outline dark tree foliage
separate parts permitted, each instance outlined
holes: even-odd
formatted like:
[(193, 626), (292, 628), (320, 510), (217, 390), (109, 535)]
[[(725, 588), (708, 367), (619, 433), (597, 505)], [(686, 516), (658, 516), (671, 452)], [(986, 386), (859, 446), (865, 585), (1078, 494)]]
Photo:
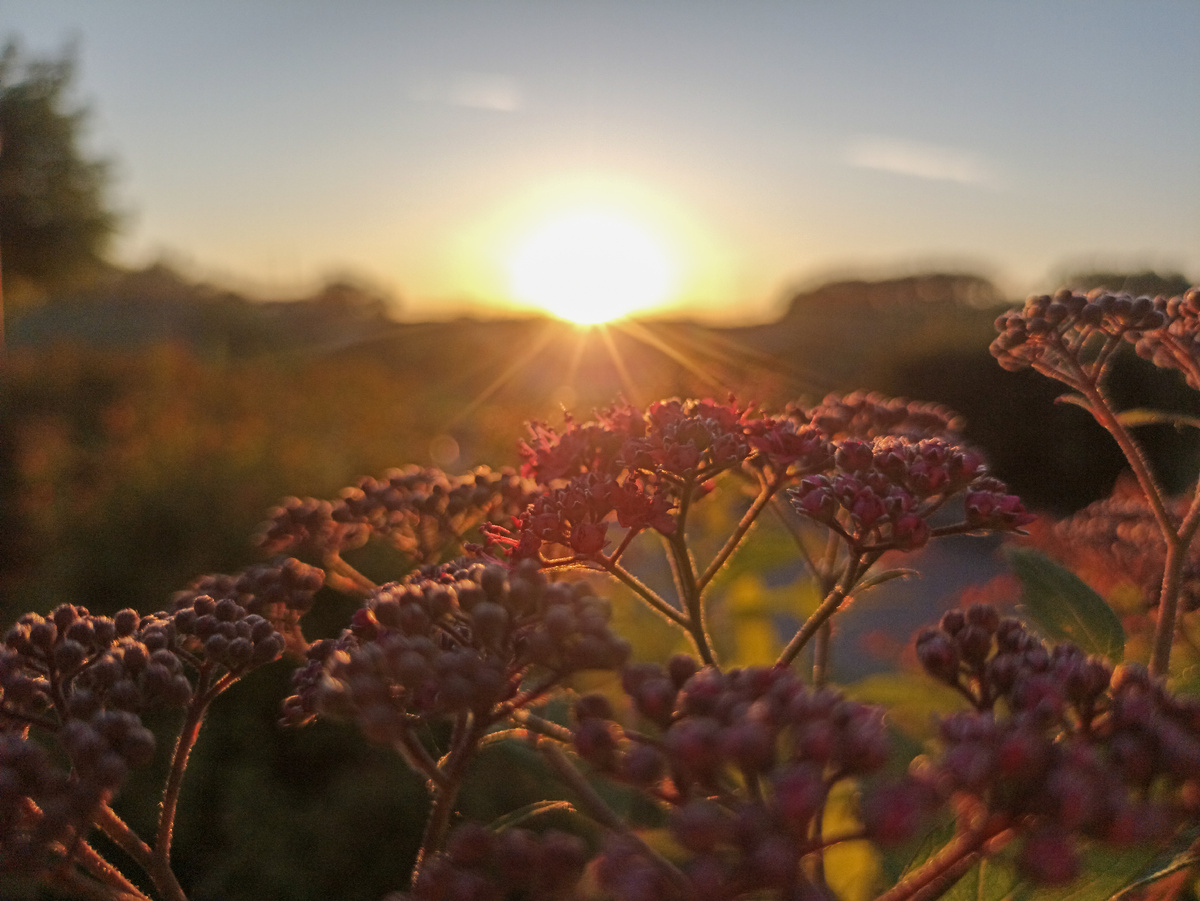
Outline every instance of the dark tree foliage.
[(9, 40), (0, 51), (0, 258), (9, 303), (72, 287), (98, 269), (117, 220), (108, 203), (109, 167), (105, 161), (89, 159), (81, 145), (88, 109), (72, 105), (68, 95), (75, 73), (74, 53), (68, 49), (54, 59), (29, 58), (15, 40)]
[(1096, 289), (1128, 293), (1135, 296), (1153, 296), (1158, 295), (1171, 296), (1183, 294), (1193, 283), (1188, 277), (1178, 272), (1170, 272), (1162, 273), (1150, 269), (1134, 272), (1106, 270), (1097, 270), (1070, 274), (1064, 281), (1065, 285), (1080, 291)]

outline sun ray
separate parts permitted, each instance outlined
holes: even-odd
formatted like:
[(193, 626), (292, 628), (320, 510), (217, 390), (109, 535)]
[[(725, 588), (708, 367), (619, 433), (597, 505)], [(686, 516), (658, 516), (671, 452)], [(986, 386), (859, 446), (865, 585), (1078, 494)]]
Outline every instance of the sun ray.
[(577, 332), (575, 343), (569, 363), (566, 378), (566, 384), (573, 386), (587, 345), (591, 330), (587, 328), (579, 328)]
[(668, 326), (660, 328), (654, 322), (644, 322), (643, 327), (657, 333), (660, 341), (669, 343), (667, 332), (682, 354), (688, 348), (698, 355), (722, 363), (766, 371), (783, 378), (798, 392), (826, 393), (836, 386), (813, 367), (800, 367), (769, 352), (756, 349), (731, 336), (714, 329), (672, 329)]
[(632, 320), (625, 320), (618, 322), (614, 322), (613, 326), (661, 352), (677, 362), (703, 382), (726, 392), (731, 390), (719, 380), (704, 369), (685, 354), (657, 336), (643, 324)]
[(547, 321), (535, 339), (474, 399), (446, 425), (447, 429), (457, 425), (464, 421), (510, 381), (526, 366), (530, 364), (550, 343), (556, 329), (555, 322)]
[(606, 325), (600, 325), (597, 329), (607, 349), (629, 402), (640, 407), (643, 403), (641, 394), (629, 373), (625, 362)]

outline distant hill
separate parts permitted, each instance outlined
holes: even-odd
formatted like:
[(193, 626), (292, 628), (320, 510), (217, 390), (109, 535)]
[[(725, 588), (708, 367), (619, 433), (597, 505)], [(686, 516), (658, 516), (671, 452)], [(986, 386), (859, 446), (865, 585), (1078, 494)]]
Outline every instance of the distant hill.
[(112, 348), (132, 347), (162, 342), (186, 344), (202, 354), (246, 354), (283, 351), (327, 351), (371, 339), (398, 327), (388, 314), (387, 301), (352, 283), (336, 281), (327, 284), (313, 297), (279, 301), (258, 301), (204, 284), (191, 283), (168, 266), (156, 265), (140, 271), (115, 271), (85, 292), (53, 300), (15, 317), (8, 325), (8, 342), (13, 346), (38, 346), (65, 341)]
[(813, 290), (798, 293), (792, 298), (786, 318), (802, 316), (818, 307), (836, 306), (842, 310), (891, 309), (921, 305), (945, 306), (990, 307), (1005, 302), (989, 279), (972, 274), (952, 273), (928, 273), (875, 281), (847, 280), (828, 283)]
[(780, 360), (780, 364), (798, 380), (822, 391), (881, 386), (896, 358), (925, 353), (936, 347), (968, 345), (986, 353), (997, 308), (1007, 302), (987, 279), (969, 274), (934, 273), (875, 281), (851, 280), (834, 282), (794, 295), (784, 316), (778, 322), (727, 330), (730, 338)]

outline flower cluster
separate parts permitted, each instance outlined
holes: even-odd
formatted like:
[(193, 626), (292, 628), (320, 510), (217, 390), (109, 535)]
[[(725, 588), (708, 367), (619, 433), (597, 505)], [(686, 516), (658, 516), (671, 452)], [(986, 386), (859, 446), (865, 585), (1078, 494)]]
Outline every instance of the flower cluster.
[[(111, 617), (93, 615), (85, 608), (63, 604), (46, 617), (27, 613), (7, 632), (0, 657), (0, 869), (36, 870), (46, 866), (52, 849), (69, 855), (100, 807), (117, 793), (131, 768), (147, 765), (155, 753), (155, 737), (143, 724), (140, 716), (151, 709), (188, 707), (195, 700), (195, 689), (187, 671), (232, 679), (251, 668), (277, 658), (284, 644), (270, 623), (227, 598), (218, 602), (201, 594), (176, 605), (172, 612), (143, 616), (128, 608)], [(55, 737), (70, 764), (70, 772), (59, 770), (33, 732)], [(213, 691), (218, 683), (205, 682)]]
[(889, 398), (873, 392), (854, 392), (844, 396), (830, 394), (817, 406), (809, 411), (794, 405), (789, 410), (791, 417), (816, 427), (832, 439), (843, 438), (869, 439), (889, 435), (915, 439), (939, 437), (956, 444), (960, 437), (963, 425), (962, 418), (942, 405), (911, 401), (901, 398)]
[(174, 594), (171, 610), (178, 612), (187, 607), (194, 607), (198, 599), (204, 596), (221, 601), (230, 600), (245, 612), (265, 619), (288, 640), (293, 649), (302, 652), (305, 647), (299, 628), (299, 618), (312, 607), (315, 593), (324, 585), (325, 572), (293, 558), (281, 558), (271, 562), (250, 566), (237, 575), (213, 574), (199, 577), (185, 590)]
[(584, 896), (576, 890), (588, 856), (583, 841), (573, 835), (553, 830), (540, 834), (516, 827), (494, 833), (477, 824), (468, 822), (459, 827), (450, 837), (446, 850), (432, 858), (424, 865), (410, 892), (391, 895), (385, 901), (499, 901), (504, 898), (518, 897), (532, 901), (567, 901)]
[(1002, 482), (987, 476), (980, 456), (937, 437), (916, 442), (892, 435), (869, 440), (845, 439), (837, 443), (834, 472), (806, 476), (790, 493), (794, 508), (803, 516), (838, 531), (858, 548), (911, 550), (923, 546), (934, 533), (927, 519), (953, 496), (964, 492), (964, 523), (940, 530), (1015, 530), (1032, 521), (1016, 496), (1008, 494)]
[[(516, 560), (555, 555), (554, 547), (562, 548), (576, 561), (596, 560), (608, 543), (608, 527), (613, 518), (630, 536), (648, 528), (669, 536), (677, 529), (676, 513), (682, 493), (701, 486), (723, 471), (740, 466), (758, 448), (760, 453), (776, 446), (795, 460), (808, 448), (791, 423), (774, 424), (750, 417), (750, 409), (706, 400), (670, 400), (653, 403), (643, 412), (625, 404), (597, 412), (595, 421), (580, 423), (568, 417), (561, 433), (540, 422), (531, 426), (530, 440), (521, 445), (524, 475), (535, 480), (544, 489), (514, 521), (511, 529), (496, 525), (487, 528), (488, 537)], [(772, 430), (780, 435), (772, 442)]]
[[(683, 871), (691, 887), (683, 891), (663, 868), (621, 837), (611, 841), (602, 854), (597, 870), (602, 886), (616, 898), (732, 898), (773, 889), (790, 898), (812, 889), (800, 862), (828, 842), (849, 836), (822, 836), (815, 826), (836, 783), (876, 773), (887, 761), (891, 745), (881, 709), (850, 701), (834, 690), (808, 688), (797, 675), (783, 668), (749, 668), (724, 672), (679, 655), (666, 665), (638, 664), (625, 668), (622, 684), (651, 733), (628, 730), (614, 722), (612, 707), (601, 695), (584, 696), (576, 703), (574, 741), (577, 753), (604, 774), (649, 792), (671, 806), (668, 831), (690, 856)], [(919, 786), (906, 784), (887, 786), (887, 804), (863, 803), (863, 810), (871, 812), (858, 836), (891, 843), (911, 836), (927, 810)]]
[[(907, 447), (919, 445), (919, 460), (909, 459), (906, 477), (919, 495), (902, 499), (890, 487), (858, 483), (852, 489), (862, 495), (861, 516), (867, 532), (886, 515), (895, 521), (895, 541), (916, 548), (929, 536), (921, 517), (983, 472), (979, 457), (958, 447), (959, 420), (944, 408), (865, 394), (831, 396), (810, 412), (792, 406), (785, 417), (754, 416), (752, 408), (709, 401), (665, 401), (652, 404), (643, 414), (626, 405), (600, 412), (594, 422), (578, 423), (570, 418), (561, 434), (540, 423), (533, 426), (531, 441), (523, 445), (524, 473), (547, 488), (514, 522), (513, 530), (490, 526), (488, 536), (517, 559), (541, 556), (546, 545), (562, 546), (573, 561), (597, 560), (608, 544), (608, 526), (614, 518), (630, 534), (648, 528), (670, 536), (676, 531), (676, 514), (683, 491), (705, 492), (709, 481), (723, 471), (743, 467), (766, 471), (775, 486), (812, 476), (810, 488), (831, 488), (835, 476), (846, 493), (863, 469), (871, 438), (891, 440), (879, 453), (899, 458), (913, 455)], [(1023, 509), (994, 485), (981, 487), (970, 512), (974, 528), (1016, 528), (1025, 521)], [(811, 501), (817, 507), (833, 502), (821, 515), (831, 524), (836, 498), (822, 496)], [(872, 500), (889, 507), (889, 511), (865, 509)], [(940, 436), (924, 442), (905, 437), (918, 434)], [(888, 464), (894, 474), (903, 461)], [(865, 494), (884, 489), (868, 502)]]
[(786, 417), (755, 416), (753, 407), (741, 407), (733, 400), (723, 405), (710, 400), (668, 400), (653, 403), (643, 412), (624, 404), (597, 413), (595, 422), (578, 423), (569, 417), (561, 434), (543, 424), (533, 425), (531, 441), (522, 445), (523, 473), (547, 487), (579, 475), (590, 474), (619, 482), (633, 476), (670, 485), (704, 483), (720, 473), (751, 461), (780, 469), (815, 469), (826, 465), (831, 456), (824, 434), (809, 424)]
[[(138, 614), (126, 609), (112, 618), (92, 615), (84, 608), (63, 604), (47, 617), (27, 613), (8, 631), (0, 657), (0, 870), (38, 871), (49, 865), (52, 849), (68, 855), (100, 806), (115, 796), (131, 767), (146, 765), (153, 755), (156, 741), (137, 715), (148, 706), (187, 704), (192, 690), (176, 658), (160, 646), (154, 634), (142, 635)], [(31, 731), (56, 735), (70, 764), (70, 772), (61, 770)]]
[(1200, 288), (1193, 287), (1184, 294), (1166, 300), (1155, 298), (1156, 308), (1165, 316), (1166, 325), (1156, 329), (1147, 329), (1139, 335), (1130, 337), (1135, 343), (1137, 353), (1160, 367), (1177, 369), (1183, 373), (1188, 384), (1194, 389), (1200, 390)]
[(992, 342), (991, 351), (1003, 368), (1014, 370), (1035, 366), (1045, 371), (1063, 374), (1071, 382), (1087, 364), (1082, 355), (1088, 346), (1095, 347), (1100, 362), (1121, 341), (1137, 344), (1140, 353), (1158, 364), (1181, 368), (1191, 380), (1195, 378), (1195, 351), (1187, 342), (1193, 341), (1194, 329), (1186, 323), (1196, 321), (1193, 307), (1197, 304), (1195, 288), (1183, 298), (1139, 297), (1096, 290), (1085, 295), (1064, 289), (1052, 295), (1030, 296), (1023, 308), (1000, 314), (995, 323), (999, 336)]
[(513, 709), (536, 700), (569, 675), (580, 670), (617, 668), (628, 658), (629, 644), (610, 630), (608, 602), (594, 596), (586, 583), (549, 583), (533, 564), (510, 570), (499, 564), (470, 563), (422, 570), (403, 583), (391, 583), (376, 590), (354, 617), (353, 626), (340, 637), (315, 643), (309, 651), (307, 664), (294, 675), (297, 693), (284, 702), (285, 720), (299, 725), (319, 713), (355, 720), (369, 737), (388, 743), (404, 742), (414, 723), (468, 711), (485, 720), (497, 720)]
[[(1109, 497), (1093, 503), (1055, 525), (1047, 540), (1055, 555), (1071, 562), (1082, 569), (1094, 569), (1096, 576), (1107, 580), (1131, 582), (1137, 586), (1148, 607), (1157, 605), (1162, 586), (1166, 549), (1161, 530), (1144, 496), (1135, 491), (1119, 490)], [(1200, 610), (1200, 548), (1191, 546), (1181, 567), (1179, 602), (1182, 611)], [(1174, 503), (1172, 511), (1182, 518), (1182, 504)]]
[(514, 560), (538, 558), (546, 546), (567, 548), (577, 561), (596, 560), (608, 543), (609, 521), (614, 515), (619, 526), (637, 533), (649, 527), (667, 536), (675, 532), (676, 520), (671, 514), (676, 502), (671, 493), (653, 480), (636, 473), (621, 480), (596, 474), (589, 473), (574, 477), (564, 486), (548, 490), (534, 499), (524, 511), (514, 518), (512, 531), (493, 525), (484, 529), (490, 539), (509, 550), (509, 556)]
[(968, 696), (975, 709), (945, 718), (939, 726), (943, 750), (936, 759), (919, 761), (918, 772), (941, 796), (966, 801), (976, 815), (1025, 833), (1017, 861), (1026, 877), (1039, 884), (1069, 883), (1079, 872), (1078, 841), (1093, 840), (1119, 846), (1161, 843), (1182, 820), (1200, 815), (1200, 700), (1172, 696), (1139, 665), (1112, 666), (1068, 643), (1049, 648), (1015, 619), (1003, 618), (991, 606), (977, 605), (945, 614), (938, 628), (924, 631), (917, 639), (917, 655), (927, 672)]
[(493, 471), (483, 468), (465, 476), (451, 477), (436, 469), (407, 468), (389, 471), (381, 478), (363, 477), (355, 487), (345, 489), (337, 501), (289, 498), (272, 511), (258, 538), (258, 545), (267, 553), (303, 553), (322, 559), (365, 544), (372, 535), (381, 537), (418, 564), (439, 562), (448, 549), (459, 549), (471, 529), (483, 521), (513, 515), (525, 507), (529, 500), (529, 485), (509, 470)]

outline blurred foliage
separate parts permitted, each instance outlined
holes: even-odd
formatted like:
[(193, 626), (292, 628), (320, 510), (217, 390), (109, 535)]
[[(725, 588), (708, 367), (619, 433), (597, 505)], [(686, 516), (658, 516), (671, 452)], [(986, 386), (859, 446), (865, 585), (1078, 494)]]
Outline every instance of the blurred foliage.
[(101, 270), (103, 253), (117, 223), (108, 198), (110, 175), (107, 163), (89, 158), (83, 146), (87, 109), (72, 106), (69, 95), (74, 77), (74, 55), (69, 49), (55, 59), (29, 59), (12, 39), (0, 49), (0, 258), (3, 262), (6, 294), (11, 304), (69, 287)]

